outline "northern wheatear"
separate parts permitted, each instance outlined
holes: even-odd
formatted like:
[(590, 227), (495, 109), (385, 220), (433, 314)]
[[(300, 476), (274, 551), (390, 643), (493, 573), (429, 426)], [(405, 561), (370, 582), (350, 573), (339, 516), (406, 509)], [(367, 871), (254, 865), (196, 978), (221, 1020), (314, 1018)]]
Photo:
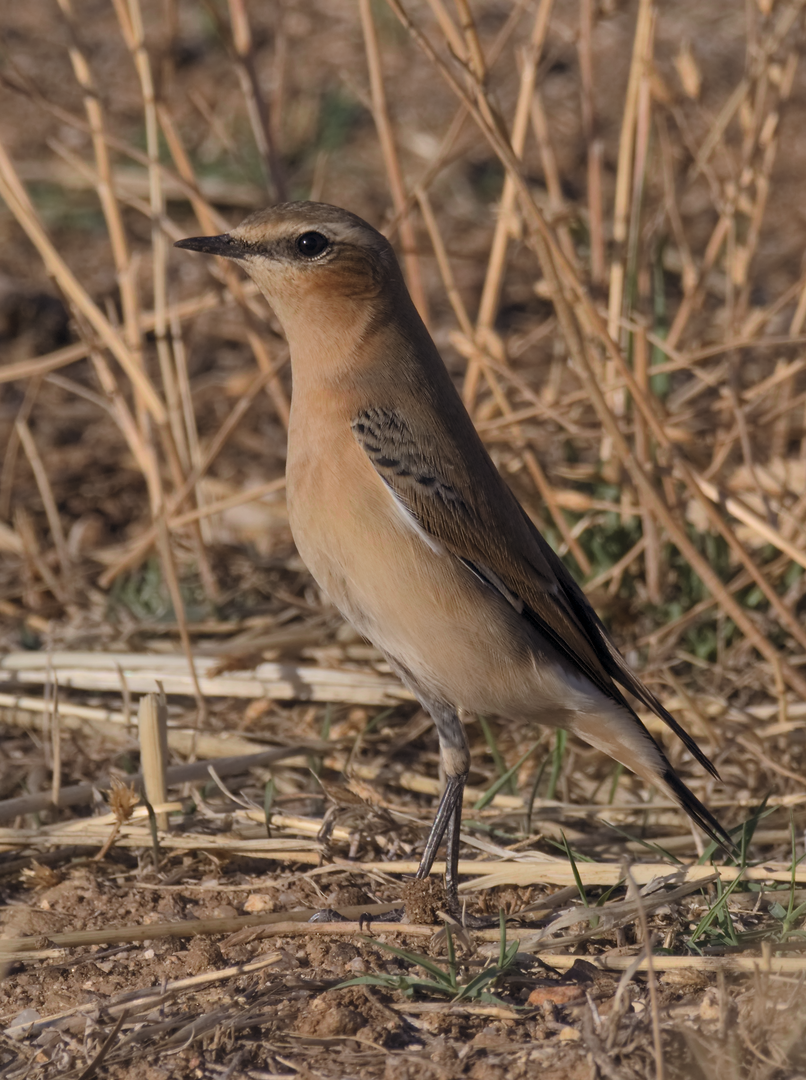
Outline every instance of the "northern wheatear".
[(669, 794), (715, 841), (732, 843), (726, 831), (680, 779), (627, 700), (625, 690), (663, 719), (710, 774), (717, 775), (708, 758), (627, 664), (578, 585), (537, 530), (495, 468), (412, 301), (390, 243), (370, 225), (343, 209), (317, 203), (290, 203), (253, 214), (229, 234), (184, 239), (175, 246), (237, 260), (260, 288), (279, 318), (289, 341), (293, 386), (287, 462), (287, 494), (291, 528), (298, 550), (322, 589), (358, 631), (375, 644), (434, 719), (447, 781), (417, 874), (428, 876), (442, 838), (447, 837), (447, 889), (455, 904), (462, 800), (470, 757), (460, 713), (489, 714), (568, 729)]

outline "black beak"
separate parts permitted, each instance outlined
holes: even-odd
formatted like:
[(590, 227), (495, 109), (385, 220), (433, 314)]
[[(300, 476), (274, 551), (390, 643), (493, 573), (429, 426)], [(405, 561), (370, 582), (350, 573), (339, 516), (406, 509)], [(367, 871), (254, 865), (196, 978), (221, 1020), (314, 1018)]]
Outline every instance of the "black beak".
[(173, 245), (178, 248), (186, 249), (202, 253), (237, 259), (243, 257), (244, 253), (243, 245), (229, 234), (206, 237), (192, 237), (178, 241)]

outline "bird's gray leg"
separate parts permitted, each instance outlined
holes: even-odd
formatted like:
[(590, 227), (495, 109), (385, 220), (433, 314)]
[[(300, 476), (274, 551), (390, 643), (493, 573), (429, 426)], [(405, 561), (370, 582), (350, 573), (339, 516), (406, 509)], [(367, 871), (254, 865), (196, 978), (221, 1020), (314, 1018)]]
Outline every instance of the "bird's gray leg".
[(456, 709), (451, 706), (431, 702), (426, 706), (434, 720), (440, 744), (441, 758), (446, 779), (444, 792), (439, 805), (417, 873), (417, 878), (424, 878), (429, 875), (440, 844), (446, 837), (446, 888), (449, 906), (458, 910), (458, 859), (463, 795), (469, 769), (470, 755), (463, 725)]
[(447, 837), (445, 881), (448, 903), (452, 910), (458, 910), (458, 859), (463, 795), (470, 764), (470, 754), (463, 723), (455, 706), (434, 697), (422, 688), (411, 672), (397, 660), (387, 654), (389, 665), (412, 692), (434, 721), (439, 741), (441, 758), (446, 780), (445, 787), (417, 872), (417, 878), (428, 878), (442, 840)]
[[(426, 879), (430, 875), (440, 844), (446, 839), (446, 866), (445, 881), (448, 907), (452, 914), (459, 914), (458, 885), (459, 881), (458, 864), (463, 797), (470, 766), (470, 753), (464, 727), (457, 707), (433, 695), (423, 688), (411, 672), (395, 658), (384, 653), (391, 668), (411, 691), (434, 721), (440, 745), (440, 753), (445, 779), (445, 787), (416, 874), (417, 879)], [(330, 919), (332, 912), (323, 913)]]

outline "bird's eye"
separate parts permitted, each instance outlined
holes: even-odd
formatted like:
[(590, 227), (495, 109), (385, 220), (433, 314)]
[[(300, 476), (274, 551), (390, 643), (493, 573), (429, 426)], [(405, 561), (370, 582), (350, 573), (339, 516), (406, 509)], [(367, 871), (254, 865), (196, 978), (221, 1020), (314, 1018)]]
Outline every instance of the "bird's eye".
[(299, 253), (306, 258), (312, 259), (320, 255), (326, 250), (330, 243), (327, 237), (320, 233), (315, 231), (309, 231), (299, 236), (296, 242), (296, 247)]

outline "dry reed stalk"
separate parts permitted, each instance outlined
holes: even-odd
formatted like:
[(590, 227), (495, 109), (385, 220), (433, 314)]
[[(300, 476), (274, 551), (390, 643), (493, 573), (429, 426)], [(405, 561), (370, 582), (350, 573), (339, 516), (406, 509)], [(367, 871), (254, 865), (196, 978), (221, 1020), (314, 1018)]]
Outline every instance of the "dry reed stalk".
[[(460, 860), (460, 875), (481, 874), (477, 878), (459, 884), (460, 891), (472, 891), (506, 884), (523, 886), (540, 882), (560, 886), (572, 886), (575, 882), (574, 868), (563, 861), (549, 862), (525, 859), (518, 863), (501, 860), (496, 866), (492, 861), (487, 869), (481, 861)], [(730, 884), (738, 877), (747, 882), (790, 882), (792, 873), (790, 864), (779, 863), (750, 868), (691, 865), (680, 869), (667, 864), (633, 863), (630, 869), (636, 883), (643, 886), (659, 878), (675, 884), (706, 880), (716, 872), (723, 884)], [(578, 862), (576, 867), (583, 885), (612, 886), (624, 880), (624, 867), (617, 863), (588, 863)], [(382, 872), (389, 872), (388, 867), (393, 864), (377, 862), (362, 864)], [(806, 869), (802, 877), (798, 869), (797, 882), (806, 882)]]
[[(531, 450), (522, 450), (524, 442), (517, 428), (517, 421), (508, 400), (498, 384), (495, 372), (491, 367), (490, 346), (495, 350), (491, 326), (480, 332), (478, 326), (474, 329), (462, 299), (457, 289), (445, 246), (432, 211), (426, 192), (418, 188), (418, 199), (435, 254), (445, 289), (464, 336), (453, 335), (453, 343), (469, 360), (465, 381), (465, 395), (472, 381), (477, 385), (477, 378), (473, 373), (484, 373), (487, 384), (493, 392), (502, 414), (501, 422), (514, 429), (512, 435), (520, 448), (527, 468), (565, 542), (585, 575), (591, 572), (590, 562), (566, 522), (554, 493)], [(495, 263), (503, 271), (503, 253)], [(490, 268), (494, 260), (491, 254), (487, 280), (491, 281)], [(500, 234), (506, 239), (506, 230)]]
[(433, 212), (426, 188), (418, 185), (414, 192), (433, 248), (443, 285), (455, 317), (464, 335), (470, 340), (473, 336), (473, 326), (462, 298), (456, 284), (446, 247)]
[[(619, 145), (613, 215), (613, 242), (615, 249), (610, 269), (607, 332), (614, 341), (619, 341), (619, 321), (623, 313), (624, 289), (627, 266), (628, 217), (633, 187), (634, 154), (641, 85), (647, 74), (647, 67), (651, 64), (656, 10), (652, 0), (640, 0), (636, 24), (627, 92), (625, 102)], [(609, 405), (619, 414), (619, 407), (610, 400)], [(606, 372), (607, 379), (611, 372)]]
[(803, 0), (792, 0), (780, 7), (774, 24), (766, 36), (757, 41), (752, 56), (748, 58), (748, 72), (740, 81), (714, 121), (696, 157), (693, 167), (694, 175), (703, 169), (716, 148), (722, 142), (728, 126), (750, 92), (754, 81), (760, 77), (799, 17), (804, 5)]
[(662, 110), (656, 110), (654, 115), (655, 127), (659, 142), (661, 167), (664, 189), (664, 209), (673, 234), (677, 251), (681, 261), (681, 283), (684, 295), (688, 295), (696, 287), (697, 271), (686, 234), (679, 206), (674, 176), (673, 155), (666, 117)]
[[(255, 377), (250, 387), (239, 399), (211, 442), (198, 465), (192, 468), (182, 487), (170, 497), (165, 508), (165, 514), (169, 522), (176, 517), (176, 510), (191, 489), (204, 476), (223, 448), (259, 392), (272, 377), (273, 373), (264, 371)], [(141, 562), (158, 538), (158, 527), (155, 523), (139, 538), (133, 543), (128, 553), (100, 576), (99, 583), (102, 588), (108, 588), (119, 574)]]
[[(131, 749), (133, 745), (129, 717), (122, 711), (78, 704), (61, 700), (59, 708), (60, 725), (63, 731), (89, 731), (94, 738), (101, 738), (111, 745)], [(194, 753), (201, 758), (217, 758), (234, 754), (247, 755), (262, 752), (262, 744), (229, 732), (218, 733), (170, 727), (168, 734), (169, 749), (178, 756)], [(34, 698), (19, 694), (0, 693), (0, 708), (6, 712), (3, 718), (9, 725), (25, 730), (40, 731), (46, 706), (42, 698)], [(153, 691), (156, 684), (152, 682), (146, 692)]]
[(14, 523), (15, 531), (21, 541), (24, 572), (26, 579), (23, 584), (23, 594), (27, 602), (27, 606), (35, 609), (40, 605), (36, 594), (40, 591), (35, 583), (37, 575), (46, 589), (50, 590), (59, 601), (65, 605), (69, 600), (59, 580), (42, 557), (33, 524), (27, 511), (19, 505), (14, 512)]
[[(596, 133), (595, 99), (592, 42), (594, 14), (592, 0), (581, 0), (579, 37), (577, 45), (579, 58), (582, 89), (581, 100), (582, 124), (587, 148), (587, 187), (588, 223), (590, 242), (590, 278), (594, 287), (601, 286), (605, 278), (605, 244), (603, 220), (602, 168), (604, 145)], [(569, 261), (573, 261), (570, 251), (570, 235), (566, 241), (558, 229), (559, 240)], [(552, 191), (546, 166), (547, 158), (543, 153), (544, 168), (551, 198)], [(545, 130), (546, 126), (541, 103), (539, 122)], [(539, 119), (536, 112), (532, 120)]]
[[(247, 339), (259, 368), (266, 377), (265, 386), (278, 417), (287, 430), (289, 420), (290, 407), (287, 396), (278, 376), (277, 368), (258, 328), (248, 301), (256, 293), (252, 283), (243, 281), (239, 273), (229, 260), (219, 258), (212, 261), (230, 293), (241, 309), (246, 320)], [(185, 150), (168, 108), (163, 105), (157, 107), (161, 127), (179, 174), (191, 190), (191, 202), (204, 234), (228, 231), (228, 225), (203, 196), (191, 162)]]
[(159, 492), (159, 465), (152, 441), (143, 437), (142, 431), (130, 409), (115, 377), (104, 355), (94, 348), (90, 353), (90, 359), (93, 365), (97, 379), (106, 395), (112, 415), (132, 454), (145, 480), (149, 492)]
[(17, 419), (15, 430), (31, 467), (43, 504), (65, 583), (69, 581), (72, 561), (70, 557), (65, 536), (47, 473), (27, 423)]
[[(510, 177), (506, 175), (498, 209), (497, 219), (489, 254), (485, 278), (477, 314), (473, 339), (478, 349), (484, 349), (499, 361), (503, 360), (503, 345), (493, 328), (499, 305), (510, 237), (516, 234), (517, 226), (514, 220), (516, 189)], [(510, 138), (513, 153), (519, 160), (523, 156), (538, 65), (548, 29), (548, 23), (553, 0), (541, 0), (536, 12), (529, 43), (525, 51)], [(468, 409), (473, 415), (481, 368), (476, 358), (469, 363), (465, 376), (463, 398)], [(481, 56), (477, 38), (468, 26), (467, 33), (477, 54)], [(482, 63), (478, 58), (476, 67)]]
[(613, 596), (618, 591), (623, 575), (637, 558), (643, 553), (646, 561), (646, 555), (648, 547), (648, 540), (646, 535), (642, 535), (640, 539), (618, 560), (607, 569), (595, 577), (587, 581), (585, 587), (589, 593), (609, 583), (608, 595)]
[(91, 299), (59, 254), (47, 235), (2, 143), (0, 143), (0, 194), (38, 251), (48, 272), (75, 309), (77, 317), (82, 317), (116, 358), (134, 387), (141, 396), (145, 406), (156, 424), (166, 422), (167, 415), (164, 407), (152, 385), (140, 369), (131, 351), (109, 321)]
[[(780, 598), (732, 530), (705, 495), (693, 472), (675, 446), (620, 353), (605, 331), (592, 305), (586, 305), (585, 314), (591, 319), (592, 329), (599, 333), (658, 443), (670, 454), (675, 469), (717, 533), (721, 536), (761, 590), (773, 609), (797, 642), (806, 649), (806, 633), (794, 615)], [(777, 663), (778, 653), (767, 639), (760, 635), (742, 609), (734, 602), (708, 564), (699, 554), (656, 494), (655, 489), (631, 452), (597, 385), (589, 385), (591, 399), (603, 424), (620, 447), (619, 456), (636, 485), (648, 499), (655, 503), (654, 512), (696, 573), (713, 593), (716, 588), (724, 604), (730, 604), (730, 615), (765, 658)], [(787, 682), (800, 693), (806, 695), (806, 682), (790, 665), (785, 664)], [(588, 379), (594, 374), (577, 338), (575, 342), (580, 368), (587, 369)]]
[(442, 0), (426, 0), (436, 20), (440, 30), (451, 52), (465, 63), (466, 60), (466, 48), (465, 41), (459, 29), (446, 9)]
[[(778, 128), (780, 104), (790, 98), (798, 57), (795, 52), (791, 52), (780, 75), (779, 96), (774, 113), (769, 114), (768, 119), (771, 123), (769, 134), (769, 144), (765, 152), (765, 158), (762, 170), (763, 184), (763, 201), (765, 206), (771, 187), (772, 164), (777, 152), (779, 139)], [(791, 418), (787, 413), (774, 426), (771, 447), (772, 456), (781, 457), (785, 455), (790, 432), (792, 425)], [(783, 406), (793, 394), (795, 389), (794, 379), (790, 379), (781, 386), (778, 397), (778, 403)], [(759, 206), (760, 212), (757, 219), (756, 234), (753, 238), (753, 251), (758, 247), (763, 209)], [(806, 275), (802, 275), (801, 281), (797, 283), (798, 296), (802, 296), (806, 282)], [(743, 300), (749, 304), (749, 280), (745, 287)], [(795, 312), (790, 329), (797, 325)], [(759, 192), (759, 204), (761, 204), (762, 192)]]
[(145, 693), (154, 691), (160, 682), (167, 694), (193, 695), (194, 685), (191, 670), (197, 671), (202, 694), (213, 697), (268, 698), (276, 700), (303, 700), (373, 705), (389, 705), (413, 700), (413, 696), (395, 678), (368, 671), (329, 669), (311, 665), (280, 663), (261, 663), (250, 671), (235, 671), (220, 675), (213, 674), (220, 663), (216, 657), (194, 655), (193, 670), (186, 655), (172, 655), (73, 653), (57, 651), (49, 654), (46, 661), (41, 654), (12, 652), (0, 657), (0, 672), (14, 672), (15, 679), (27, 683), (45, 683), (48, 663), (58, 673), (62, 687), (115, 691), (119, 687), (119, 671), (123, 669), (130, 692)]
[[(530, 106), (530, 121), (539, 150), (548, 196), (549, 209), (557, 231), (558, 241), (568, 261), (578, 269), (576, 252), (570, 230), (566, 221), (568, 213), (563, 193), (557, 160), (551, 140), (548, 123), (539, 88), (534, 88)], [(595, 224), (595, 219), (600, 216), (601, 206), (599, 212), (589, 211), (589, 217), (591, 233), (591, 277), (594, 282), (599, 282), (602, 278), (594, 278), (593, 262), (599, 259), (598, 249), (601, 241), (600, 225)], [(596, 196), (595, 192), (589, 197), (601, 202), (601, 191)], [(603, 247), (601, 263), (603, 267)]]
[(47, 722), (50, 728), (51, 766), (51, 800), (54, 805), (58, 805), (61, 788), (62, 747), (61, 732), (61, 724), (59, 710), (59, 692), (58, 681), (54, 676), (50, 681), (49, 688), (50, 692), (47, 698)]
[[(138, 709), (138, 726), (144, 789), (146, 798), (153, 807), (167, 803), (167, 778), (166, 774), (168, 749), (167, 730), (167, 705), (164, 696), (152, 692), (141, 697)], [(156, 816), (158, 827), (163, 831), (168, 829), (168, 817), (166, 812), (160, 811)]]
[(286, 481), (283, 476), (210, 503), (195, 510), (173, 516), (168, 519), (168, 527), (173, 530), (181, 528), (194, 521), (199, 520), (203, 521), (210, 517), (264, 498), (269, 495), (278, 493), (284, 489)]
[[(414, 184), (401, 211), (397, 212), (383, 231), (387, 237), (392, 238), (396, 233), (403, 214), (408, 213), (417, 198), (417, 191), (427, 191), (446, 164), (468, 118), (467, 110), (461, 103), (454, 115), (438, 150), (420, 178)], [(530, 0), (517, 0), (512, 6), (506, 21), (489, 50), (489, 67), (493, 66), (502, 54), (506, 45)], [(445, 35), (455, 56), (460, 57), (464, 55), (464, 43), (440, 0), (428, 0), (430, 6), (435, 13), (440, 24), (445, 20)]]
[[(0, 367), (0, 384), (37, 378), (43, 376), (88, 356), (91, 346), (84, 342), (79, 342), (54, 351), (46, 355), (10, 364), (5, 364)], [(167, 313), (170, 318), (185, 321), (197, 315), (213, 309), (221, 303), (218, 293), (208, 292), (199, 297), (169, 305)], [(154, 312), (144, 311), (141, 316), (141, 325), (144, 332), (153, 331), (155, 321)], [(246, 281), (243, 285), (244, 294), (248, 299), (255, 295), (256, 289)]]
[[(606, 330), (599, 316), (553, 243), (550, 233), (536, 207), (528, 205), (540, 234), (534, 238), (544, 252), (544, 262), (547, 266), (552, 246), (560, 267), (577, 293), (590, 331), (597, 334), (620, 372), (659, 443), (669, 450), (674, 450), (674, 446)], [(570, 312), (555, 280), (552, 291), (558, 311), (562, 311), (566, 337), (579, 368), (586, 373), (593, 403), (605, 428), (621, 446), (620, 458), (638, 487), (660, 507), (662, 503), (651, 491), (651, 485), (637, 461), (633, 458), (599, 389)], [(723, 520), (706, 501), (691, 472), (679, 454), (674, 454), (674, 461), (689, 491), (703, 508), (708, 518), (727, 542), (795, 638), (800, 641), (803, 635), (800, 627)], [(725, 589), (676, 524), (669, 530), (670, 519), (665, 507), (659, 513), (677, 546), (684, 545), (684, 554), (701, 579), (725, 599)], [(767, 658), (774, 662), (777, 653), (755, 630), (738, 605), (730, 602), (731, 616)], [(786, 664), (787, 681), (802, 693), (806, 693), (806, 682)], [(487, 131), (488, 136), (504, 160), (508, 156), (505, 147), (495, 139), (495, 133)], [(703, 574), (714, 584), (709, 585)]]
[[(0, 521), (0, 551), (7, 553), (12, 553), (18, 555), (22, 555), (22, 542), (20, 538), (14, 530), (4, 523)], [(18, 611), (10, 601), (5, 600), (0, 602), (0, 613), (13, 617), (17, 615)]]
[(267, 185), (272, 202), (282, 202), (286, 200), (286, 183), (280, 156), (275, 143), (274, 132), (259, 82), (252, 34), (247, 10), (244, 0), (228, 0), (236, 67), (256, 144), (263, 159)]
[[(189, 459), (175, 368), (168, 335), (167, 296), (167, 244), (162, 224), (166, 208), (159, 163), (159, 126), (150, 59), (145, 46), (144, 27), (139, 0), (113, 0), (121, 32), (137, 73), (144, 109), (148, 162), (155, 341), (166, 404), (167, 421), (156, 425), (175, 489), (185, 486), (181, 458)], [(164, 521), (165, 496), (159, 469), (152, 476), (157, 485), (149, 489), (152, 515), (158, 525), (158, 540), (164, 572), (180, 628), (182, 642), (192, 668), (192, 652), (176, 570)], [(193, 531), (195, 554), (210, 595), (216, 592), (198, 525), (194, 522)], [(206, 707), (196, 686), (197, 704), (200, 716), (205, 715)], [(146, 437), (148, 432), (141, 416), (141, 429)]]
[[(579, 369), (584, 373), (592, 402), (605, 429), (610, 435), (619, 458), (648, 505), (699, 577), (762, 655), (772, 663), (778, 662), (778, 653), (767, 639), (759, 633), (742, 608), (737, 604), (674, 518), (633, 455), (595, 380), (595, 375), (559, 288), (554, 288), (555, 305), (562, 310), (566, 336)], [(587, 317), (621, 372), (636, 402), (649, 422), (655, 436), (667, 449), (672, 449), (671, 442), (600, 320), (597, 312), (582, 293), (580, 298)], [(800, 628), (719, 515), (706, 503), (706, 514), (739, 557), (742, 563), (797, 639), (801, 637)], [(788, 663), (783, 668), (788, 683), (802, 695), (806, 695), (806, 681)], [(703, 506), (703, 497), (686, 465), (676, 455), (675, 464), (681, 471), (689, 489)], [(542, 233), (543, 224), (538, 211), (534, 208), (535, 223), (541, 227), (540, 248), (545, 251), (544, 263), (548, 266), (549, 250)]]
[(582, 572), (586, 577), (590, 575), (592, 567), (588, 558), (568, 524), (560, 507), (560, 503), (540, 466), (536, 457), (532, 450), (528, 449), (523, 451), (523, 459), (527, 469), (537, 489), (546, 505), (568, 548), (576, 560)]
[[(0, 801), (0, 822), (9, 820), (56, 806), (61, 808), (88, 805), (93, 801), (96, 790), (111, 786), (115, 779), (100, 777), (92, 784), (83, 784), (60, 788), (57, 799), (43, 794), (28, 795)], [(283, 762), (287, 765), (294, 758), (300, 759), (322, 747), (315, 744), (301, 744), (297, 746), (274, 748), (253, 753), (215, 758), (214, 767), (219, 776), (239, 775), (252, 769), (264, 768)], [(165, 778), (168, 787), (206, 779), (211, 761), (204, 760), (182, 765), (166, 767)], [(276, 813), (272, 820), (280, 827), (293, 828), (304, 833), (308, 828), (306, 820)], [(127, 777), (127, 783), (137, 790), (143, 785), (142, 773)], [(265, 815), (249, 811), (245, 814), (248, 819), (265, 823)], [(310, 820), (310, 831), (314, 836), (321, 826), (321, 822)], [(339, 839), (349, 839), (349, 835), (333, 830)], [(84, 708), (86, 712), (97, 713), (102, 710)], [(49, 707), (49, 703), (38, 701), (37, 705)], [(72, 712), (77, 707), (68, 705)], [(103, 820), (111, 822), (111, 816)], [(167, 736), (170, 744), (170, 731)]]
[(69, 28), (71, 36), (70, 59), (76, 79), (84, 93), (84, 106), (90, 128), (98, 178), (94, 185), (100, 201), (107, 229), (120, 292), (123, 315), (125, 340), (140, 369), (143, 365), (139, 299), (136, 290), (132, 260), (116, 190), (107, 141), (107, 124), (102, 104), (85, 50), (80, 43), (79, 27), (70, 0), (58, 0), (60, 8)]
[[(740, 320), (746, 318), (750, 296), (749, 267), (757, 249), (770, 191), (771, 178), (779, 144), (778, 129), (781, 105), (790, 97), (798, 63), (798, 55), (793, 51), (787, 55), (782, 68), (775, 64), (775, 79), (771, 78), (773, 65), (770, 61), (762, 73), (760, 81), (774, 84), (769, 89), (774, 89), (773, 100), (768, 103), (765, 95), (760, 95), (754, 125), (757, 131), (751, 147), (762, 158), (754, 171), (756, 196), (748, 215), (748, 227), (746, 235), (737, 249), (731, 268), (732, 282), (742, 290), (737, 303), (736, 317)], [(743, 154), (745, 169), (750, 165), (750, 153)]]
[[(357, 922), (339, 923), (307, 923), (315, 912), (313, 908), (288, 912), (189, 920), (86, 931), (75, 931), (47, 936), (55, 948), (45, 951), (37, 948), (41, 943), (41, 936), (8, 938), (0, 942), (0, 955), (5, 962), (19, 957), (31, 959), (57, 955), (65, 948), (86, 948), (102, 944), (124, 944), (142, 941), (220, 934), (235, 934), (247, 929), (277, 927), (280, 934), (296, 935), (301, 932), (315, 936), (336, 936), (361, 932)], [(373, 913), (373, 908), (383, 909), (376, 914), (383, 914), (393, 909), (394, 904), (340, 908), (349, 917), (356, 919), (364, 912)], [(403, 927), (398, 923), (392, 923), (392, 933), (401, 933), (408, 930), (418, 936), (433, 936), (433, 927)], [(83, 1004), (57, 1016), (69, 1015), (88, 1007)]]
[(708, 275), (713, 268), (720, 254), (729, 231), (733, 210), (732, 204), (728, 201), (728, 209), (721, 214), (710, 238), (701, 261), (697, 281), (689, 293), (685, 295), (676, 313), (666, 338), (667, 345), (671, 348), (675, 348), (681, 339), (693, 313), (700, 304), (706, 293), (706, 284)]
[(15, 418), (15, 425), (11, 428), (5, 450), (2, 468), (0, 472), (0, 519), (8, 519), (10, 515), (13, 484), (20, 443), (17, 424), (27, 424), (39, 393), (42, 383), (42, 375), (36, 374), (29, 381)]
[[(740, 81), (712, 125), (696, 156), (692, 171), (693, 176), (707, 167), (708, 160), (723, 140), (727, 127), (740, 109), (758, 80), (764, 79), (772, 57), (796, 21), (803, 6), (801, 0), (783, 5), (772, 28), (759, 42), (748, 64), (748, 72)], [(738, 191), (734, 186), (726, 186), (725, 197), (721, 200), (724, 207), (707, 246), (698, 277), (698, 283), (684, 298), (669, 331), (668, 340), (673, 347), (679, 342), (692, 314), (703, 298), (705, 277), (713, 266), (733, 226)], [(765, 195), (762, 203), (758, 204), (762, 212), (767, 200)], [(751, 129), (761, 134), (759, 126), (751, 124)], [(740, 281), (745, 276), (742, 269)]]
[[(5, 693), (0, 693), (0, 710), (3, 710), (3, 721), (11, 727), (35, 727), (38, 723), (41, 727), (41, 715), (47, 711), (48, 706), (43, 698)], [(79, 721), (103, 725), (110, 723), (116, 726), (125, 724), (124, 714), (119, 711), (93, 706), (88, 706), (70, 702), (62, 704), (63, 715), (68, 718), (73, 718)]]
[[(648, 601), (654, 605), (659, 606), (662, 600), (661, 583), (661, 569), (663, 558), (662, 548), (655, 518), (648, 509), (642, 507), (642, 535), (645, 542), (644, 553), (645, 581)], [(637, 326), (633, 334), (634, 350), (634, 364), (636, 381), (644, 392), (649, 391), (647, 334), (644, 326)], [(642, 414), (638, 413), (635, 417), (635, 451), (637, 460), (643, 469), (651, 476), (653, 463), (651, 443), (648, 436), (646, 421)]]
[[(177, 370), (182, 416), (187, 447), (187, 458), (181, 463), (185, 474), (192, 468), (197, 470), (201, 467), (202, 453), (194, 412), (190, 375), (187, 363), (187, 354), (185, 349), (179, 319), (170, 318), (171, 344)], [(210, 543), (212, 538), (206, 516), (202, 514), (199, 519), (200, 524), (199, 537), (203, 556), (200, 562), (200, 569), (203, 575), (206, 593), (213, 600), (219, 600), (219, 591), (212, 575), (206, 553), (206, 548)], [(201, 483), (196, 483), (193, 488), (193, 499), (198, 510), (204, 510), (204, 499)], [(170, 524), (169, 520), (169, 528), (176, 528)]]
[(163, 507), (161, 507), (157, 522), (157, 547), (160, 553), (162, 568), (178, 625), (181, 643), (188, 665), (193, 695), (196, 701), (197, 709), (196, 724), (201, 727), (207, 719), (207, 706), (196, 669), (191, 639), (187, 624), (187, 619), (180, 588), (178, 572), (171, 545)]
[[(198, 176), (191, 185), (180, 179), (167, 167), (160, 165), (163, 191), (168, 202), (192, 201), (194, 192), (211, 203), (249, 210), (265, 202), (264, 188), (247, 182), (229, 181), (224, 178)], [(39, 183), (49, 180), (71, 193), (97, 189), (97, 182), (89, 177), (96, 172), (62, 140), (52, 136), (48, 141), (48, 147), (62, 158), (62, 162), (52, 160), (46, 166), (34, 160), (23, 160), (18, 163), (19, 176), (26, 182)], [(116, 197), (121, 205), (137, 207), (138, 211), (148, 216), (149, 179), (147, 173), (135, 165), (118, 165), (112, 167), (111, 175)], [(179, 228), (169, 218), (162, 223), (167, 232)], [(106, 137), (109, 150), (114, 149), (115, 138), (107, 132)], [(73, 129), (78, 127), (78, 120), (73, 116)], [(134, 147), (129, 147), (132, 155), (138, 153)], [(158, 115), (163, 105), (157, 102)]]
[(407, 198), (402, 172), (395, 144), (384, 86), (380, 53), (370, 0), (359, 0), (359, 10), (369, 73), (373, 120), (377, 130), (390, 192), (397, 217), (407, 281), (415, 305), (427, 326), (429, 319), (429, 306), (423, 282), (414, 229), (411, 219), (406, 210)]
[[(543, 799), (534, 799), (533, 808), (560, 812), (568, 810), (575, 814), (586, 814), (607, 819), (609, 815), (659, 813), (679, 813), (677, 806), (669, 801), (657, 798), (651, 803), (594, 804), (574, 803)], [(442, 791), (439, 780), (422, 774), (404, 770), (394, 778), (394, 785), (406, 791), (439, 797)], [(521, 814), (526, 812), (526, 803), (521, 796), (506, 795), (498, 792), (489, 804), (494, 812)], [(710, 798), (709, 803), (714, 809), (735, 809), (739, 804), (744, 809), (753, 809), (753, 799), (738, 800), (734, 797)], [(806, 804), (806, 795), (798, 794), (780, 797), (771, 796), (766, 805), (788, 808), (798, 807)], [(352, 762), (349, 766), (350, 775), (362, 780), (378, 781), (378, 773), (375, 767)], [(324, 759), (324, 764), (335, 771), (347, 771), (344, 756), (331, 756)], [(480, 788), (467, 787), (468, 807), (486, 795), (486, 791)], [(677, 699), (672, 707), (679, 708), (687, 704), (686, 699)], [(468, 808), (466, 816), (475, 819), (479, 812)], [(794, 729), (787, 726), (784, 731), (776, 724), (777, 735)], [(690, 837), (685, 837), (685, 844), (690, 850), (691, 842)], [(789, 835), (781, 831), (779, 839), (784, 840)], [(660, 726), (656, 723), (653, 734), (659, 734)], [(648, 729), (654, 726), (646, 722)]]
[[(786, 555), (795, 563), (806, 568), (806, 551), (786, 539), (780, 530), (774, 528), (756, 514), (737, 497), (727, 496), (708, 480), (693, 473), (694, 478), (705, 495), (716, 505), (723, 506), (725, 510), (755, 532), (760, 537)], [(802, 531), (803, 525), (790, 517), (789, 521), (790, 525)]]
[[(157, 985), (141, 989), (137, 992), (128, 991), (108, 1004), (110, 1018), (118, 1017), (118, 1021), (103, 1046), (111, 1044), (113, 1035), (117, 1034), (123, 1021), (140, 1012), (161, 1007), (175, 995), (186, 990), (195, 989), (228, 979), (253, 974), (273, 965), (284, 958), (282, 952), (273, 952), (252, 961), (176, 980), (165, 980)], [(36, 1021), (13, 1025), (13, 1037), (35, 1036), (58, 1022), (87, 1011), (87, 1004), (72, 1007)], [(91, 1067), (99, 1063), (100, 1052), (92, 1061)], [(93, 1074), (85, 1070), (83, 1075), (89, 1080)], [(41, 950), (37, 955), (42, 956)], [(32, 954), (25, 953), (32, 958)]]
[(631, 892), (636, 909), (643, 939), (648, 982), (654, 1051), (656, 1080), (665, 1080), (666, 1073), (661, 1033), (660, 1007), (653, 952), (653, 938), (640, 892), (633, 877), (631, 870), (627, 867), (628, 896)]

